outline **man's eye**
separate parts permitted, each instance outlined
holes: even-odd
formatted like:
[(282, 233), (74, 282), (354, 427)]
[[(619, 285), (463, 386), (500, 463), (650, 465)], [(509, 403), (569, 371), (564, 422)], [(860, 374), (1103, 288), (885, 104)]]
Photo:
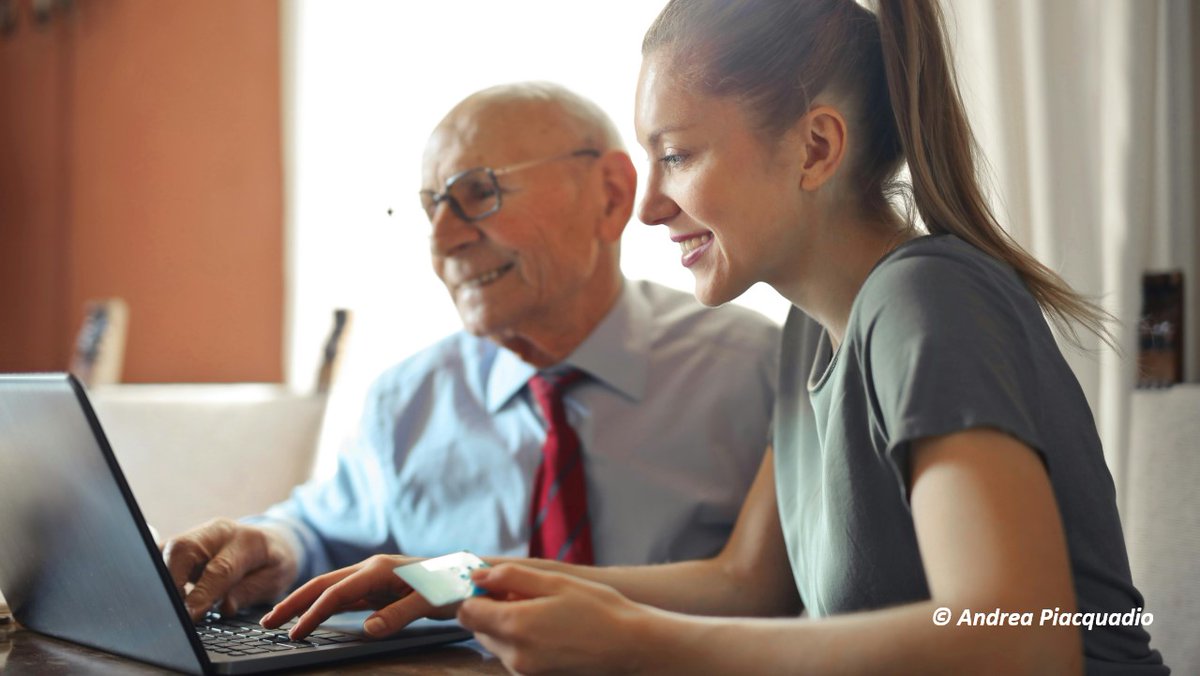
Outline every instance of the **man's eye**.
[(471, 201), (485, 201), (494, 197), (496, 193), (494, 186), (489, 182), (473, 182), (465, 185), (462, 191), (463, 199)]

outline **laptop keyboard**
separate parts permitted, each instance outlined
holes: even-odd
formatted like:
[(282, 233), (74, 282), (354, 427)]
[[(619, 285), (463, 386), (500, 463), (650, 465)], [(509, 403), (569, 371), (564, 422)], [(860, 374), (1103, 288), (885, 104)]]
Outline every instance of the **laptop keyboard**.
[(334, 644), (362, 641), (360, 637), (343, 633), (318, 629), (301, 641), (291, 641), (287, 634), (287, 627), (272, 630), (263, 628), (257, 623), (236, 619), (222, 618), (219, 614), (210, 612), (195, 627), (205, 649), (210, 652), (230, 656), (261, 655)]

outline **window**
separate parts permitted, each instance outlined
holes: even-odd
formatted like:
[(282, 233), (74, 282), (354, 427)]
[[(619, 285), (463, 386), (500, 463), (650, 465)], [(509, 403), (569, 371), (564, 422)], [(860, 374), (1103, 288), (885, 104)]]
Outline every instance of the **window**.
[[(286, 378), (295, 387), (307, 389), (313, 381), (321, 346), (331, 324), (333, 307), (352, 308), (351, 346), (341, 378), (362, 385), (382, 369), (461, 327), (456, 312), (429, 263), (427, 233), (417, 195), (422, 152), (429, 132), (454, 103), (475, 90), (499, 83), (526, 80), (554, 80), (596, 101), (613, 117), (640, 172), (646, 169), (645, 157), (632, 134), (633, 103), (642, 35), (663, 4), (644, 0), (616, 0), (602, 4), (557, 0), (462, 0), (452, 3), (418, 2), (299, 2), (284, 5), (285, 172), (287, 183), (289, 306)], [(646, 278), (690, 292), (692, 275), (678, 264), (678, 246), (669, 242), (663, 230), (643, 227), (635, 220), (628, 226), (622, 248), (623, 268), (629, 278)], [(789, 305), (767, 287), (754, 289), (738, 301), (782, 322)]]

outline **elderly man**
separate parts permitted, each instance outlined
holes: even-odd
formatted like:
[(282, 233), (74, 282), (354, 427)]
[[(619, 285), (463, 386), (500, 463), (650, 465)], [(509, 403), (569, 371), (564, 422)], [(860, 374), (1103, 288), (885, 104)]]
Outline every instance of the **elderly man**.
[(778, 335), (776, 327), (755, 313), (735, 307), (705, 309), (686, 294), (622, 278), (618, 245), (634, 201), (636, 173), (611, 123), (596, 105), (556, 85), (521, 84), (491, 88), (464, 99), (433, 131), (424, 158), (422, 201), (430, 221), (433, 266), (457, 307), (465, 328), (385, 372), (370, 390), (357, 443), (341, 455), (335, 477), (299, 487), (289, 500), (252, 519), (212, 521), (170, 541), (163, 552), (179, 591), (195, 583), (185, 602), (195, 617), (221, 601), (222, 612), (273, 600), (299, 581), (381, 552), (428, 556), (466, 548), (482, 555), (530, 555), (595, 564), (638, 564), (712, 556), (727, 539), (768, 442)]

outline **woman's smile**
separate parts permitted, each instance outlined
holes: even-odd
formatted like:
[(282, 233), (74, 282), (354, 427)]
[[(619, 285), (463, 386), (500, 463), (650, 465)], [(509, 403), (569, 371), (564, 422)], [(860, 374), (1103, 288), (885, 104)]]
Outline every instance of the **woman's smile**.
[(690, 267), (703, 256), (710, 247), (713, 240), (713, 234), (708, 231), (672, 236), (671, 240), (679, 244), (682, 252), (681, 263), (684, 267)]

